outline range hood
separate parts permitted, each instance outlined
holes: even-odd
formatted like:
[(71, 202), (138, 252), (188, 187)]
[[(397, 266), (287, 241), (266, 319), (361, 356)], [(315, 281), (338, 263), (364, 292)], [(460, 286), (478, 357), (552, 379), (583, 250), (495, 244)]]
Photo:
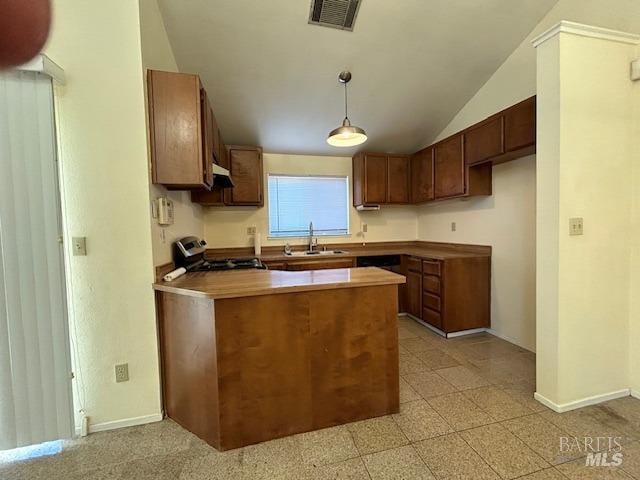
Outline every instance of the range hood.
[(357, 205), (356, 208), (357, 211), (375, 211), (380, 210), (380, 205)]
[(214, 176), (213, 185), (218, 186), (223, 188), (227, 188), (234, 187), (234, 183), (230, 176), (230, 172), (226, 169), (214, 163), (212, 170)]

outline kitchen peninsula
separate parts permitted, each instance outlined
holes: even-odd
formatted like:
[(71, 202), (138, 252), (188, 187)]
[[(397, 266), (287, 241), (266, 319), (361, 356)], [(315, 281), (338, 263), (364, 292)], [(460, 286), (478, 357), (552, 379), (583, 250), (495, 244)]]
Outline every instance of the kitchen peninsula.
[(404, 276), (374, 267), (305, 271), (255, 270), (189, 273), (172, 282), (159, 282), (154, 285), (157, 301), (165, 412), (170, 417), (221, 451), (288, 435), (398, 412), (399, 406), (398, 344), (397, 335), (398, 285), (405, 282)]

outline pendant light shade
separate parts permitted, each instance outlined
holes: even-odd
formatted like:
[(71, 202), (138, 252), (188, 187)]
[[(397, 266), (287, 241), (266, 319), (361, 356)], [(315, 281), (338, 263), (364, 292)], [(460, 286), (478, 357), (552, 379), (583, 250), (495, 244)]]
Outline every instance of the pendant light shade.
[(327, 143), (336, 147), (350, 147), (359, 145), (363, 143), (367, 140), (367, 136), (365, 132), (362, 128), (356, 126), (352, 126), (348, 116), (347, 91), (347, 84), (351, 79), (351, 72), (345, 71), (339, 74), (338, 78), (339, 82), (343, 84), (345, 89), (345, 117), (341, 126), (331, 131), (327, 139)]

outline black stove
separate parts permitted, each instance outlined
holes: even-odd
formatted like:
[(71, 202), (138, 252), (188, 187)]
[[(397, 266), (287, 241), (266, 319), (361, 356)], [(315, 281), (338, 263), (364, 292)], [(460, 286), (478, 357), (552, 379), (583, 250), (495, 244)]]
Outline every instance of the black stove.
[(239, 269), (263, 269), (265, 268), (261, 261), (257, 258), (247, 258), (243, 259), (234, 259), (210, 260), (202, 259), (201, 261), (186, 267), (188, 271), (192, 271), (196, 272), (203, 271), (219, 271)]
[(206, 251), (206, 242), (196, 237), (185, 237), (175, 242), (174, 249), (174, 260), (176, 267), (183, 267), (190, 272), (219, 271), (241, 269), (264, 269), (266, 268), (258, 258), (218, 259), (206, 259), (204, 255)]

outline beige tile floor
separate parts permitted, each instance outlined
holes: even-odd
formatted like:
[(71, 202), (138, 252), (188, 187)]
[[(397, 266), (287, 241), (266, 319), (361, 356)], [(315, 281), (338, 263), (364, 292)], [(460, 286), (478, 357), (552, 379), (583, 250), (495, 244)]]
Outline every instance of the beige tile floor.
[[(444, 340), (410, 319), (399, 319), (401, 409), (397, 414), (289, 437), (223, 453), (218, 452), (169, 420), (153, 424), (91, 435), (86, 438), (65, 442), (60, 454), (25, 461), (11, 462), (0, 451), (0, 479), (85, 479), (89, 480), (124, 479), (292, 479), (296, 480), (317, 479), (468, 479), (472, 480), (521, 478), (530, 480), (577, 479), (640, 479), (640, 401), (629, 397), (562, 414), (550, 411), (533, 399), (535, 376), (535, 355), (493, 336), (483, 334)], [(583, 453), (562, 454), (559, 450), (560, 437), (609, 436), (623, 437), (623, 464), (619, 467), (586, 467)]]

